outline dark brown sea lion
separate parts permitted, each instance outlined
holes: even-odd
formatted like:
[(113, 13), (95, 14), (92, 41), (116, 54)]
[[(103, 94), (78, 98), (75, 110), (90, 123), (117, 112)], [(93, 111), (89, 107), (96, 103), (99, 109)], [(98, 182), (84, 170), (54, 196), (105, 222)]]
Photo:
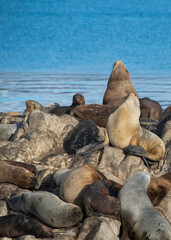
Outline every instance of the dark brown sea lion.
[(91, 120), (97, 125), (100, 127), (106, 127), (107, 122), (108, 118), (110, 115), (112, 113), (117, 109), (119, 105), (123, 103), (125, 100), (125, 98), (119, 98), (105, 105), (93, 104), (84, 105), (75, 107), (76, 108), (72, 109), (71, 114), (72, 115), (79, 118), (83, 120)]
[(169, 106), (165, 109), (163, 114), (166, 114), (171, 113), (171, 105)]
[(0, 218), (0, 237), (7, 237), (11, 238), (18, 237), (25, 235), (33, 235), (38, 238), (49, 238), (53, 237), (53, 235), (49, 228), (38, 221), (37, 220), (30, 217), (26, 216), (22, 214), (11, 214), (13, 215), (9, 215), (1, 217)]
[(131, 82), (129, 73), (126, 67), (121, 60), (117, 60), (114, 64), (114, 66), (111, 74), (108, 81), (107, 88), (104, 95), (103, 100), (103, 104), (106, 104), (111, 102), (114, 100), (127, 97), (130, 93), (134, 93), (138, 98), (138, 95), (136, 91)]
[(97, 180), (88, 186), (83, 195), (83, 200), (85, 209), (87, 216), (97, 215), (97, 213), (108, 215), (112, 215), (113, 218), (116, 219), (120, 220), (120, 202), (116, 197), (110, 196), (108, 183), (108, 181), (110, 186), (110, 181), (104, 180)]
[(156, 101), (153, 100), (149, 98), (141, 98), (143, 99), (139, 99), (140, 103), (141, 117), (154, 119), (158, 120), (162, 118), (163, 113), (161, 105)]
[(0, 183), (11, 183), (17, 185), (18, 187), (25, 188), (34, 188), (37, 183), (37, 171), (35, 166), (19, 162), (11, 161), (7, 161), (0, 161)]
[(77, 106), (83, 105), (85, 104), (85, 100), (83, 95), (78, 93), (73, 96), (73, 101), (71, 106), (58, 106), (51, 110), (50, 113), (54, 114), (58, 116), (66, 114), (70, 114), (71, 110)]

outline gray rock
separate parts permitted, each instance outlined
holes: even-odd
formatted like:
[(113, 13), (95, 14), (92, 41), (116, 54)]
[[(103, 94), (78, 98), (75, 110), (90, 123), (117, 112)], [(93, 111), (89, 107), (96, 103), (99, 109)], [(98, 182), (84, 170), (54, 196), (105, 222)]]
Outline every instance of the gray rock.
[(112, 218), (104, 217), (99, 217), (94, 216), (86, 218), (81, 227), (77, 240), (112, 240), (114, 239), (119, 240), (119, 237), (118, 237), (120, 230), (120, 225), (121, 225), (120, 221), (111, 219)]
[(0, 141), (8, 141), (13, 134), (14, 134), (17, 129), (17, 125), (15, 124), (0, 124)]

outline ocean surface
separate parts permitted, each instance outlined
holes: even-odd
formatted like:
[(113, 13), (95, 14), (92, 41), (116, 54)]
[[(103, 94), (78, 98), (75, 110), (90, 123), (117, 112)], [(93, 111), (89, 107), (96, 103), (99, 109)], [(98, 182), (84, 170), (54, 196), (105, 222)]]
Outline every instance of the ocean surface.
[(171, 104), (171, 0), (165, 0), (161, 1), (149, 0), (130, 1), (128, 0), (119, 1), (113, 0), (86, 0), (82, 1), (78, 0), (0, 0), (0, 112), (14, 111), (23, 112), (25, 108), (25, 100), (32, 99), (37, 101), (44, 105), (57, 101), (60, 105), (70, 105), (74, 94), (79, 92), (85, 96), (86, 103), (97, 103), (101, 104), (109, 76), (112, 70), (113, 64), (117, 59), (121, 59), (126, 66), (130, 74), (132, 83), (138, 92), (140, 97), (148, 97), (158, 101), (164, 109)]

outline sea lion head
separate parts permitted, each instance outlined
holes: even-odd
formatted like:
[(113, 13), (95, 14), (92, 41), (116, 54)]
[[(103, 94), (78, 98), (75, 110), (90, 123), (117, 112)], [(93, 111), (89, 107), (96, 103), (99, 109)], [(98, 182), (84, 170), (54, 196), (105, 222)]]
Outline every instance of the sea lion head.
[(111, 77), (118, 81), (128, 81), (128, 78), (130, 81), (130, 76), (128, 71), (125, 65), (121, 60), (117, 60), (117, 62), (116, 60), (113, 66), (113, 70), (111, 74)]
[(85, 105), (85, 100), (83, 95), (78, 93), (73, 96), (73, 101), (72, 106), (75, 106), (73, 107), (81, 105)]

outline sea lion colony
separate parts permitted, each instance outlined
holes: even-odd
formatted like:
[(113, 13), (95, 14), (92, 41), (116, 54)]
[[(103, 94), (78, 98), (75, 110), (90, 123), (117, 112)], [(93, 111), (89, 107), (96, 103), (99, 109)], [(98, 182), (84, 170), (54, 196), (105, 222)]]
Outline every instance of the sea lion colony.
[[(16, 124), (9, 132), (2, 137), (0, 151), (0, 197), (6, 211), (2, 211), (0, 216), (0, 237), (19, 238), (24, 235), (33, 235), (38, 238), (50, 238), (59, 239), (61, 233), (70, 239), (92, 239), (97, 239), (99, 235), (103, 239), (109, 239), (110, 233), (113, 239), (149, 239), (153, 240), (164, 239), (171, 239), (170, 218), (167, 213), (168, 205), (162, 203), (169, 198), (171, 187), (170, 159), (168, 154), (170, 150), (167, 132), (170, 119), (168, 110), (161, 121), (167, 127), (163, 134), (165, 145), (160, 137), (141, 126), (140, 116), (148, 118), (147, 129), (150, 121), (154, 125), (162, 116), (160, 104), (150, 99), (138, 99), (138, 94), (132, 84), (130, 78), (129, 73), (124, 64), (119, 59), (114, 65), (112, 72), (109, 78), (102, 105), (92, 104), (86, 105), (84, 98), (80, 93), (73, 96), (73, 103), (69, 106), (61, 107), (56, 103), (45, 107), (33, 100), (27, 100), (26, 109), (23, 115), (12, 112), (1, 115), (1, 122)], [(92, 127), (99, 130), (91, 132), (97, 137), (92, 139), (84, 130), (84, 124), (79, 124), (79, 118), (84, 121), (91, 120), (95, 123)], [(124, 157), (121, 165), (117, 165), (118, 157), (110, 156), (111, 165), (119, 167), (109, 167), (109, 159), (104, 164), (106, 152), (110, 154), (111, 150), (115, 155), (118, 150)], [(70, 125), (63, 126), (63, 119), (57, 132), (51, 120), (59, 121), (66, 114), (70, 115), (65, 121)], [(106, 127), (104, 141), (98, 142), (98, 131), (102, 130), (95, 125)], [(66, 152), (68, 145), (74, 149), (64, 160), (59, 160)], [(73, 228), (72, 237), (68, 231), (68, 227)], [(113, 231), (110, 226), (115, 226), (119, 232)], [(75, 134), (68, 134), (78, 127)], [(60, 165), (56, 168), (55, 161), (59, 161)], [(39, 146), (42, 142), (44, 147), (39, 150)], [(95, 160), (95, 150), (99, 157)], [(65, 141), (70, 135), (70, 140)], [(141, 159), (146, 159), (145, 164)], [(75, 125), (71, 125), (71, 119)], [(90, 144), (87, 146), (87, 138)], [(80, 148), (80, 140), (83, 144)], [(105, 222), (105, 230), (102, 230)], [(62, 139), (63, 143), (57, 142)], [(56, 155), (58, 160), (53, 159)], [(103, 235), (105, 231), (108, 235)]]

